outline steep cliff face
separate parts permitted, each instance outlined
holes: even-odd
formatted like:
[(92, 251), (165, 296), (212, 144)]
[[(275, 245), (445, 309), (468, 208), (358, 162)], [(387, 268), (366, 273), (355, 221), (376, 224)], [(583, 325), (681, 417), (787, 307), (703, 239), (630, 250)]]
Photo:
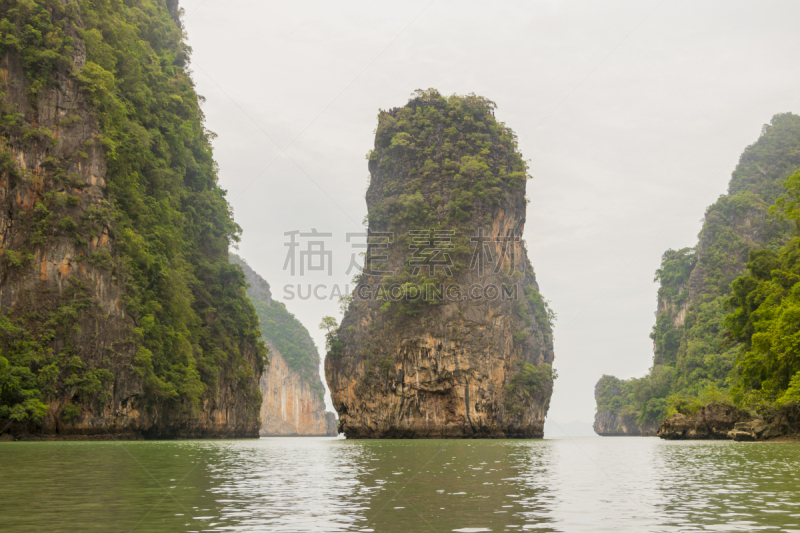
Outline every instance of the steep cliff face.
[(494, 103), (474, 95), (443, 97), (435, 90), (419, 91), (405, 107), (380, 113), (374, 149), (368, 156), (371, 180), (367, 194), (370, 237), (365, 266), (340, 326), (329, 334), (330, 350), (325, 360), (326, 377), (339, 418), (339, 430), (349, 437), (541, 437), (552, 389), (552, 315), (542, 297), (520, 236), (525, 224), (527, 167), (517, 151), (514, 133), (493, 118)]
[(639, 425), (638, 414), (629, 408), (630, 401), (628, 397), (632, 392), (629, 382), (610, 376), (603, 376), (598, 382), (595, 389), (595, 398), (598, 406), (593, 427), (595, 433), (601, 436), (655, 436), (659, 425), (652, 423)]
[(300, 377), (298, 373), (291, 370), (282, 355), (269, 341), (267, 345), (270, 349), (270, 366), (262, 375), (260, 384), (263, 400), (260, 412), (261, 421), (260, 436), (334, 436), (338, 435), (335, 414), (325, 411), (324, 402), (308, 382)]
[[(792, 237), (792, 225), (769, 208), (784, 191), (783, 183), (800, 165), (800, 117), (786, 113), (775, 116), (763, 129), (760, 138), (744, 151), (730, 181), (728, 192), (707, 209), (697, 247), (666, 251), (655, 279), (660, 282), (655, 325), (653, 329), (654, 353), (653, 367), (646, 377), (623, 382), (629, 392), (620, 401), (619, 412), (626, 412), (641, 428), (644, 424), (649, 428), (665, 419), (671, 395), (697, 397), (709, 390), (726, 390), (730, 385), (730, 378), (739, 348), (724, 325), (724, 318), (730, 311), (731, 282), (744, 273), (750, 251), (761, 249), (777, 251)], [(596, 427), (608, 427), (611, 414), (601, 393), (597, 403)]]
[(18, 434), (176, 437), (257, 436), (258, 427), (258, 382), (265, 350), (258, 338), (256, 315), (246, 300), (242, 271), (227, 266), (227, 249), (237, 230), (217, 181), (195, 94), (176, 52), (185, 51), (177, 22), (164, 4), (144, 2), (142, 9), (84, 2), (23, 2), (1, 1), (0, 96), (0, 431)]
[(652, 334), (654, 351), (654, 366), (670, 365), (674, 366), (676, 361), (675, 355), (680, 346), (681, 338), (681, 331), (686, 319), (689, 305), (695, 295), (691, 294), (691, 277), (697, 263), (698, 255), (695, 248), (685, 248), (677, 251), (669, 250), (662, 255), (661, 266), (656, 273), (655, 281), (660, 283), (657, 300), (656, 323)]
[(319, 356), (315, 345), (308, 332), (296, 318), (288, 312), (283, 304), (272, 300), (269, 284), (239, 257), (231, 254), (231, 262), (240, 266), (244, 271), (248, 285), (247, 293), (257, 312), (261, 326), (261, 332), (269, 349), (269, 365), (262, 375), (259, 385), (262, 396), (260, 412), (261, 426), (259, 432), (260, 436), (321, 435), (334, 436), (338, 435), (335, 414), (325, 411), (324, 390), (319, 374)]
[(596, 415), (593, 427), (595, 433), (601, 436), (656, 436), (658, 429), (658, 425), (653, 423), (639, 425), (636, 414), (630, 413), (622, 414), (605, 411)]

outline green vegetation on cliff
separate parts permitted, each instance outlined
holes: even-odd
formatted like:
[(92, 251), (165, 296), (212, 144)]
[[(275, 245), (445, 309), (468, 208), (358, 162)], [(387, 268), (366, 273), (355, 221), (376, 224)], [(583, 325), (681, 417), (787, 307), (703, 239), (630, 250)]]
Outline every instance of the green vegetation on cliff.
[[(486, 98), (474, 95), (444, 97), (434, 89), (417, 91), (407, 106), (379, 114), (375, 143), (376, 149), (368, 154), (371, 172), (377, 170), (382, 174), (406, 174), (406, 179), (376, 183), (369, 194), (379, 194), (384, 198), (375, 205), (368, 215), (370, 221), (385, 223), (390, 230), (414, 226), (421, 228), (442, 227), (447, 221), (467, 221), (482, 201), (495, 206), (513, 189), (522, 186), (528, 177), (526, 164), (517, 148), (517, 139), (512, 130), (494, 118), (495, 104)], [(433, 176), (448, 181), (447, 198), (437, 194), (423, 195), (429, 187), (436, 187), (435, 180), (425, 179)], [(492, 220), (485, 220), (489, 226)]]
[[(183, 412), (197, 411), (204, 400), (212, 398), (220, 376), (226, 376), (257, 400), (252, 364), (244, 354), (263, 366), (266, 352), (259, 335), (257, 316), (246, 297), (242, 270), (227, 261), (228, 246), (239, 239), (240, 229), (232, 220), (231, 210), (219, 185), (199, 99), (185, 68), (189, 53), (173, 0), (85, 0), (65, 2), (58, 0), (1, 0), (0, 5), (0, 55), (22, 63), (26, 77), (23, 83), (32, 108), (20, 113), (2, 97), (2, 170), (12, 182), (33, 179), (29, 170), (19, 169), (4, 150), (8, 144), (56, 143), (56, 130), (36, 125), (36, 104), (65, 77), (77, 81), (99, 124), (99, 134), (86, 146), (101, 146), (107, 165), (107, 202), (90, 206), (77, 218), (66, 213), (79, 202), (71, 192), (86, 187), (73, 171), (86, 154), (80, 151), (70, 160), (51, 158), (43, 163), (46, 194), (37, 200), (28, 222), (34, 230), (24, 241), (2, 251), (7, 276), (30, 262), (37, 247), (48, 246), (67, 236), (80, 252), (105, 230), (114, 244), (112, 255), (102, 251), (80, 259), (111, 272), (125, 288), (124, 304), (135, 325), (124, 338), (112, 339), (115, 346), (135, 346), (134, 370), (142, 379), (145, 406)], [(37, 309), (13, 309), (0, 319), (0, 419), (10, 417), (18, 421), (41, 418), (43, 406), (31, 401), (55, 398), (95, 399), (102, 408), (103, 398), (96, 395), (115, 380), (101, 362), (91, 366), (71, 340), (80, 318), (95, 307), (78, 281), (54, 312)], [(58, 126), (72, 125), (84, 119), (77, 115), (67, 115)], [(72, 61), (85, 45), (85, 65)]]
[(649, 374), (642, 378), (635, 378), (623, 380), (607, 375), (602, 376), (596, 387), (597, 407), (598, 412), (607, 412), (622, 417), (635, 419), (640, 425), (656, 423), (663, 418), (668, 403), (666, 397), (669, 393), (674, 379), (675, 371), (672, 367), (659, 365), (654, 367)]
[[(372, 179), (366, 196), (371, 206), (367, 217), (371, 228), (394, 233), (394, 246), (406, 250), (415, 248), (410, 231), (454, 231), (451, 235), (439, 238), (452, 246), (446, 251), (451, 261), (443, 262), (443, 254), (422, 255), (413, 265), (407, 260), (402, 269), (382, 278), (384, 286), (399, 285), (411, 299), (384, 303), (382, 311), (394, 310), (398, 315), (417, 315), (422, 305), (442, 303), (435, 293), (436, 287), (469, 265), (475, 245), (470, 239), (478, 234), (478, 228), (485, 228), (485, 235), (491, 235), (492, 213), (504, 200), (514, 197), (516, 191), (523, 189), (529, 176), (527, 166), (518, 149), (517, 138), (512, 130), (494, 117), (495, 102), (474, 94), (444, 96), (434, 89), (416, 91), (406, 106), (379, 113), (374, 148), (367, 155)], [(523, 320), (536, 320), (539, 326), (549, 332), (555, 317), (545, 300), (530, 286), (518, 311)], [(516, 272), (533, 268), (529, 265), (514, 264)], [(509, 282), (518, 281), (513, 272), (506, 272)], [(372, 263), (370, 269), (381, 270), (387, 266)], [(418, 267), (431, 265), (429, 269)]]
[[(736, 340), (742, 343), (733, 378), (733, 395), (736, 403), (760, 410), (800, 403), (800, 237), (795, 237), (777, 252), (767, 249), (752, 251), (747, 266), (748, 273), (734, 281), (730, 303), (735, 310), (727, 319), (726, 324), (731, 330)], [(787, 192), (776, 204), (776, 211), (780, 210), (800, 227), (800, 170), (789, 178), (785, 184)]]
[(557, 374), (550, 364), (545, 363), (538, 366), (525, 362), (521, 362), (509, 381), (505, 386), (504, 408), (510, 416), (518, 416), (523, 413), (532, 400), (537, 399), (541, 400), (542, 396), (552, 390), (552, 383), (557, 378)]
[[(791, 212), (795, 204), (796, 175), (787, 180), (800, 166), (800, 117), (787, 113), (777, 115), (763, 129), (760, 138), (745, 150), (732, 176), (728, 193), (707, 209), (697, 247), (677, 251), (667, 250), (655, 278), (661, 283), (658, 295), (657, 319), (651, 336), (654, 341), (654, 362), (650, 373), (641, 379), (633, 379), (598, 396), (597, 413), (612, 409), (636, 415), (640, 424), (662, 420), (671, 409), (678, 410), (712, 399), (725, 398), (734, 390), (740, 402), (750, 388), (739, 380), (745, 378), (755, 382), (752, 370), (765, 362), (765, 353), (741, 357), (742, 343), (748, 351), (752, 326), (748, 326), (749, 314), (738, 308), (736, 323), (726, 318), (732, 311), (731, 305), (741, 306), (757, 283), (752, 275), (745, 280), (735, 281), (745, 270), (749, 258), (763, 262), (768, 257), (773, 258), (794, 235), (794, 225), (787, 222), (778, 210), (769, 208), (777, 202)], [(791, 375), (775, 382), (785, 390)], [(749, 360), (754, 358), (762, 362), (754, 366)], [(779, 199), (788, 190), (788, 201)], [(766, 395), (774, 400), (778, 397), (772, 392)], [(769, 389), (773, 383), (763, 377)], [(791, 255), (787, 249), (782, 255)]]
[(677, 317), (675, 315), (684, 309), (689, 297), (688, 284), (690, 275), (697, 261), (696, 249), (690, 248), (685, 248), (677, 251), (669, 249), (663, 254), (660, 267), (656, 272), (655, 281), (660, 283), (658, 295), (658, 300), (668, 306), (659, 310), (656, 324), (651, 335), (654, 341), (654, 365), (663, 365), (674, 366), (677, 362), (677, 353), (680, 347), (681, 337), (681, 332), (674, 324)]

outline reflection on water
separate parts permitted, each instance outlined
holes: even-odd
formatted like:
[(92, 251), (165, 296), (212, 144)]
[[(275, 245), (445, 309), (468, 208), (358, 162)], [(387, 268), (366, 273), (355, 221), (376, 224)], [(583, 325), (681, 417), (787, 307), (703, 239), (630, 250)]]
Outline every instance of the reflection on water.
[(800, 531), (800, 444), (709, 442), (666, 442), (650, 438), (587, 438), (528, 441), (483, 440), (355, 441), (326, 438), (278, 438), (249, 441), (99, 442), (0, 443), (0, 528), (4, 531), (154, 531), (163, 532), (202, 531), (373, 531), (377, 532), (582, 531)]

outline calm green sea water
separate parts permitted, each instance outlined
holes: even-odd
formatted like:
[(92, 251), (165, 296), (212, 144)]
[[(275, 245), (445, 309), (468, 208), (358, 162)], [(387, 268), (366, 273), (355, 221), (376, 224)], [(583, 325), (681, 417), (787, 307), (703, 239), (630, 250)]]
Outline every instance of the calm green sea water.
[(653, 438), (585, 438), (532, 441), (350, 441), (328, 438), (277, 438), (252, 441), (97, 442), (0, 443), (0, 530), (5, 532), (38, 531), (66, 532), (301, 531), (449, 532), (514, 531), (800, 531), (800, 444), (710, 442), (666, 442)]

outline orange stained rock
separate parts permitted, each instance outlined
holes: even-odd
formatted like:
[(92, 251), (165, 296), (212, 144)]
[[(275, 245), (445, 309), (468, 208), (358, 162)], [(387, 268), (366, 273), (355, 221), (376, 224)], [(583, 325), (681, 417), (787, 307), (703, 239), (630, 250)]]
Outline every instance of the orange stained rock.
[(67, 276), (72, 270), (72, 268), (69, 263), (68, 259), (65, 258), (59, 265), (58, 268), (59, 272), (63, 278), (64, 277)]
[(262, 392), (261, 421), (260, 435), (326, 435), (326, 419), (324, 402), (315, 393), (301, 375), (289, 368), (279, 351), (270, 346), (270, 363), (261, 378), (260, 387)]

